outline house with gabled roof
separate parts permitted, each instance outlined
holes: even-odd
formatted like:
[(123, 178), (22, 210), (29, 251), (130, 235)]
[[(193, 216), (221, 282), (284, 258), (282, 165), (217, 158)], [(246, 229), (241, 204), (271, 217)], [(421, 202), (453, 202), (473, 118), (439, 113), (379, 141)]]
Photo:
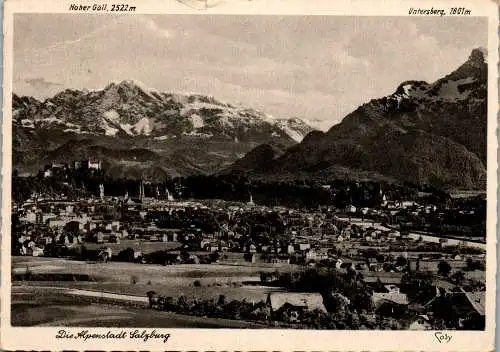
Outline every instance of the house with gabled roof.
[(321, 294), (317, 293), (285, 292), (272, 292), (268, 294), (266, 304), (270, 307), (272, 316), (280, 313), (284, 311), (292, 316), (296, 316), (303, 311), (308, 311), (319, 310), (323, 312), (327, 312), (323, 302), (323, 298)]

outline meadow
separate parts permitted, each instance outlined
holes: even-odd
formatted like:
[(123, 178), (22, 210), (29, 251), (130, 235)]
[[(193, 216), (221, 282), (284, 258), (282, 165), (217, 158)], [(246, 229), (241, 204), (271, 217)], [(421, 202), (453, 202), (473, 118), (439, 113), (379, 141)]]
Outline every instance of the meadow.
[(117, 255), (121, 251), (125, 249), (130, 248), (139, 251), (143, 254), (151, 253), (151, 252), (163, 250), (174, 250), (180, 247), (181, 244), (178, 242), (156, 242), (136, 240), (123, 240), (119, 243), (109, 243), (107, 242), (102, 244), (92, 243), (87, 242), (83, 245), (88, 249), (99, 249), (103, 247), (108, 247), (113, 251), (113, 255)]
[(82, 297), (75, 298), (65, 294), (56, 294), (51, 288), (21, 287), (13, 287), (11, 314), (11, 321), (13, 326), (52, 326), (105, 327), (159, 327), (182, 328), (258, 328), (263, 326), (257, 323), (234, 320), (215, 318), (198, 317), (178, 314), (170, 312), (162, 312), (146, 309), (140, 306), (111, 304)]
[[(126, 294), (130, 295), (145, 296), (147, 292), (153, 290), (162, 295), (176, 297), (183, 295), (189, 298), (217, 299), (221, 295), (225, 295), (228, 300), (238, 299), (257, 302), (266, 299), (268, 292), (277, 290), (276, 288), (253, 285), (260, 282), (260, 272), (274, 272), (278, 268), (247, 265), (197, 264), (183, 264), (166, 266), (143, 264), (113, 262), (103, 263), (90, 263), (54, 258), (12, 257), (13, 272), (19, 280), (12, 282), (17, 286), (44, 286), (86, 289), (95, 291)], [(26, 281), (22, 279), (27, 272), (34, 278)], [(289, 266), (288, 270), (298, 270), (293, 266)], [(52, 276), (58, 281), (51, 280)], [(64, 274), (64, 281), (60, 278)]]

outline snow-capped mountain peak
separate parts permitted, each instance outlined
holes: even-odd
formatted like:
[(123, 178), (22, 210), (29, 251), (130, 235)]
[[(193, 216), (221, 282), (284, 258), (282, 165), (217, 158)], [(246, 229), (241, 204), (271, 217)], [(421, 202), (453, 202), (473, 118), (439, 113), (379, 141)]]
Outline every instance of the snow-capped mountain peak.
[[(267, 144), (283, 150), (299, 142), (313, 129), (299, 119), (276, 119), (260, 111), (242, 106), (235, 106), (203, 94), (185, 94), (160, 92), (134, 80), (126, 80), (111, 83), (101, 90), (65, 90), (42, 102), (30, 97), (13, 96), (13, 128), (15, 136), (14, 163), (17, 169), (26, 172), (36, 172), (47, 163), (56, 160), (67, 162), (84, 158), (98, 158), (107, 164), (112, 173), (118, 177), (143, 175), (145, 171), (158, 179), (167, 175), (187, 175), (195, 173), (212, 173), (229, 165), (258, 145)], [(33, 149), (40, 150), (39, 155), (30, 155), (25, 151)], [(48, 137), (51, 143), (45, 143)]]
[(119, 133), (133, 137), (138, 136), (147, 136), (167, 138), (184, 135), (193, 137), (212, 138), (226, 138), (239, 141), (266, 138), (286, 138), (294, 142), (299, 142), (313, 129), (299, 119), (277, 119), (260, 111), (219, 101), (212, 96), (197, 94), (177, 94), (160, 92), (136, 80), (125, 80), (110, 83), (104, 89), (95, 91), (65, 90), (48, 99), (42, 103), (31, 98), (16, 98), (13, 105), (14, 117), (20, 118), (20, 123), (25, 127), (50, 129), (54, 128), (79, 134), (89, 134), (114, 136)]

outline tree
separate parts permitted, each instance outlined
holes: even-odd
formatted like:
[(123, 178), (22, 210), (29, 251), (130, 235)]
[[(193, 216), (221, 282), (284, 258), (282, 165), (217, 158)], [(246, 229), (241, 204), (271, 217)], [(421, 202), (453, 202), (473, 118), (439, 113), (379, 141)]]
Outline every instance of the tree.
[(181, 310), (187, 307), (188, 303), (186, 297), (183, 295), (182, 295), (178, 297), (177, 301), (177, 305)]
[(375, 248), (367, 248), (363, 253), (364, 258), (367, 259), (372, 258), (376, 258), (379, 253)]
[(455, 284), (460, 285), (462, 285), (463, 281), (465, 278), (465, 274), (461, 271), (456, 271), (451, 277), (451, 278)]
[(325, 295), (323, 297), (325, 306), (329, 312), (332, 312), (336, 313), (341, 312), (345, 312), (348, 308), (350, 301), (348, 298), (341, 294), (333, 291), (332, 291)]
[(402, 276), (401, 281), (400, 288), (402, 293), (407, 293), (409, 300), (415, 300), (419, 302), (425, 302), (429, 300), (435, 296), (435, 289), (433, 285), (433, 274), (429, 272), (421, 272), (409, 271)]
[(398, 267), (402, 267), (406, 265), (407, 265), (407, 259), (402, 256), (398, 256), (396, 259), (395, 265)]
[(149, 300), (149, 304), (150, 308), (155, 308), (156, 304), (157, 306), (158, 298), (157, 293), (154, 291), (148, 291), (147, 294), (147, 296)]
[(372, 296), (368, 290), (358, 290), (354, 295), (351, 296), (351, 304), (354, 309), (359, 312), (364, 311), (362, 310), (368, 311), (372, 311), (373, 309), (373, 302), (371, 296)]
[(438, 264), (438, 274), (443, 276), (446, 277), (448, 276), (451, 270), (451, 267), (449, 263), (445, 261), (440, 261)]
[(224, 295), (219, 295), (219, 296), (218, 300), (217, 305), (222, 306), (226, 304), (226, 296)]
[(466, 269), (469, 271), (480, 270), (484, 270), (485, 267), (484, 264), (479, 261), (476, 261), (470, 258), (468, 258), (466, 262), (467, 264), (467, 265)]
[(135, 252), (133, 248), (129, 247), (119, 252), (117, 257), (118, 261), (131, 262), (135, 261), (134, 260), (134, 256)]
[(184, 263), (189, 260), (190, 255), (189, 254), (187, 251), (182, 251), (180, 252), (180, 256), (182, 263)]

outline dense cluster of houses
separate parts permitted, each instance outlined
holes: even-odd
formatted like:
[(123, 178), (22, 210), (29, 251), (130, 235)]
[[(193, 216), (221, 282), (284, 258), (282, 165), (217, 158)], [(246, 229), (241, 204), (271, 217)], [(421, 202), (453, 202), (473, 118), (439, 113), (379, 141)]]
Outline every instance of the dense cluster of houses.
[[(179, 243), (179, 249), (192, 251), (248, 253), (251, 262), (262, 260), (272, 263), (316, 264), (322, 261), (335, 261), (332, 265), (341, 266), (346, 258), (362, 258), (362, 247), (380, 247), (398, 244), (406, 249), (420, 242), (435, 242), (442, 247), (451, 245), (483, 248), (484, 244), (403, 231), (396, 226), (381, 223), (363, 216), (379, 214), (388, 209), (361, 209), (361, 219), (358, 209), (351, 207), (343, 212), (331, 208), (306, 211), (277, 207), (256, 206), (252, 200), (247, 204), (179, 202), (173, 200), (131, 199), (126, 195), (121, 198), (110, 198), (101, 194), (99, 198), (83, 199), (76, 201), (44, 199), (37, 195), (22, 204), (13, 204), (14, 236), (23, 248), (19, 249), (23, 255), (42, 255), (46, 245), (56, 245), (76, 246), (87, 242), (100, 244), (125, 242), (130, 240)], [(370, 270), (383, 271), (382, 263), (373, 256), (366, 264)], [(416, 206), (407, 203), (396, 205), (403, 208)]]
[[(446, 278), (440, 278), (435, 297), (417, 307), (400, 288), (401, 276), (406, 270), (439, 272), (438, 262), (444, 260), (452, 264), (454, 272), (465, 267), (466, 260), (484, 261), (484, 244), (473, 241), (441, 238), (424, 233), (406, 231), (397, 225), (409, 215), (436, 212), (435, 206), (419, 205), (414, 202), (391, 202), (384, 199), (381, 207), (376, 209), (366, 208), (358, 209), (351, 205), (344, 209), (322, 208), (315, 210), (304, 210), (255, 205), (251, 197), (249, 203), (234, 203), (218, 201), (176, 201), (170, 197), (162, 200), (145, 198), (142, 191), (139, 199), (124, 197), (106, 197), (102, 186), (99, 197), (75, 200), (60, 199), (44, 199), (38, 194), (21, 204), (13, 204), (12, 215), (13, 255), (44, 256), (74, 253), (53, 248), (75, 249), (92, 243), (100, 246), (94, 256), (106, 260), (115, 258), (128, 243), (133, 252), (127, 259), (140, 262), (146, 253), (140, 253), (137, 243), (148, 243), (154, 252), (155, 243), (171, 243), (172, 263), (200, 263), (203, 256), (209, 256), (213, 262), (247, 265), (258, 264), (324, 266), (364, 273), (366, 283), (374, 279), (385, 281), (373, 293), (372, 298), (377, 316), (397, 317), (411, 312), (415, 319), (410, 325), (410, 329), (426, 329), (435, 326), (435, 313), (438, 308), (449, 306), (456, 310), (457, 329), (484, 325), (484, 291), (452, 290), (455, 286)], [(300, 321), (301, 311), (324, 310), (318, 294), (277, 293), (269, 296), (267, 303), (273, 312), (286, 310), (291, 321)], [(476, 252), (463, 254), (443, 249), (451, 246), (458, 248), (474, 248)], [(434, 244), (433, 251), (415, 251), (424, 243)], [(100, 166), (89, 161), (72, 167), (100, 168)]]

